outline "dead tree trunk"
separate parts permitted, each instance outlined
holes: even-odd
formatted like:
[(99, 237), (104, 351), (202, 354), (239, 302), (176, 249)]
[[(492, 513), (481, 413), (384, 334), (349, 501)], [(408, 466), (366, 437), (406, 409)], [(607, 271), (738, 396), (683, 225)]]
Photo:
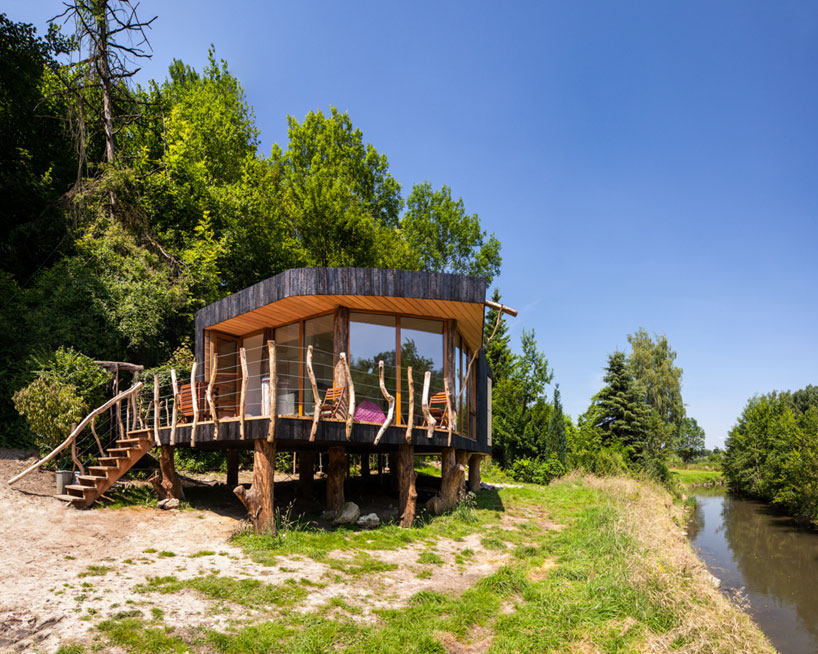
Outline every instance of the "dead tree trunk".
[(300, 497), (304, 499), (311, 499), (313, 496), (314, 470), (315, 466), (315, 453), (311, 451), (305, 451), (300, 453), (299, 462), (299, 477), (298, 492)]
[(326, 504), (327, 511), (337, 514), (342, 508), (344, 504), (344, 479), (346, 468), (345, 447), (330, 447), (328, 451), (329, 457), (327, 469)]
[(275, 535), (274, 508), (274, 482), (276, 445), (263, 440), (254, 440), (254, 454), (253, 477), (251, 488), (246, 490), (244, 486), (237, 486), (233, 491), (245, 506), (256, 531), (270, 531)]
[(181, 482), (175, 470), (174, 451), (174, 446), (168, 445), (162, 445), (159, 452), (160, 474), (153, 476), (150, 480), (157, 494), (159, 500), (172, 499), (184, 500), (184, 494), (181, 486)]
[(235, 449), (227, 449), (227, 473), (226, 482), (227, 486), (235, 488), (238, 484), (239, 462), (239, 451)]
[(400, 522), (400, 526), (405, 528), (410, 527), (414, 524), (416, 509), (417, 494), (415, 484), (417, 474), (414, 469), (414, 447), (410, 445), (401, 445), (399, 451), (398, 462), (399, 472), (399, 487), (400, 497), (399, 502)]
[(472, 453), (469, 458), (469, 466), (468, 487), (471, 492), (478, 492), (481, 487), (481, 466), (483, 455), (476, 453)]

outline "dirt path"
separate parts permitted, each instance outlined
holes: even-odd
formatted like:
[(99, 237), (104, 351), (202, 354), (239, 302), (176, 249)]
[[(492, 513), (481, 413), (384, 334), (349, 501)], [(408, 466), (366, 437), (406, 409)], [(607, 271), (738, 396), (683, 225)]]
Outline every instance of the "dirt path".
[[(221, 628), (236, 620), (236, 613), (223, 606), (215, 612), (211, 603), (192, 591), (167, 594), (133, 592), (150, 577), (175, 576), (181, 580), (212, 572), (239, 578), (254, 578), (273, 584), (306, 579), (317, 584), (300, 608), (312, 611), (337, 596), (360, 609), (360, 620), (371, 619), (373, 608), (400, 605), (419, 590), (462, 590), (494, 571), (508, 555), (483, 548), (477, 533), (458, 543), (438, 541), (436, 550), (445, 562), (430, 580), (416, 577), (414, 564), (425, 546), (420, 544), (398, 550), (369, 552), (374, 557), (400, 567), (356, 582), (341, 580), (325, 565), (304, 557), (281, 558), (277, 566), (259, 566), (230, 542), (230, 536), (243, 525), (236, 517), (203, 510), (163, 511), (152, 508), (135, 508), (80, 511), (53, 498), (54, 485), (53, 473), (36, 472), (11, 488), (5, 481), (35, 460), (18, 451), (0, 450), (0, 616), (0, 651), (53, 653), (65, 642), (92, 643), (96, 635), (95, 625), (103, 618), (127, 609), (162, 607), (166, 623)], [(466, 572), (453, 563), (454, 553), (468, 546), (476, 553)], [(242, 609), (242, 619), (252, 620), (255, 612)], [(349, 553), (332, 553), (342, 559)]]

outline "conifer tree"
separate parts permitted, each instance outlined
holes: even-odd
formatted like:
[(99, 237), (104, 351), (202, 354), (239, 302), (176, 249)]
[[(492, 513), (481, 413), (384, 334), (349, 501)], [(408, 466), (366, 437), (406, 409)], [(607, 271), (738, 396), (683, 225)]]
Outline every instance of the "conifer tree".
[[(504, 316), (501, 314), (497, 325), (499, 310), (491, 307), (486, 314), (484, 325), (484, 344), (494, 332), (494, 336), (486, 349), (486, 356), (492, 372), (495, 387), (499, 381), (509, 376), (513, 363), (513, 355), (510, 348), (509, 341), (508, 327)], [(498, 288), (494, 288), (491, 301), (501, 305), (501, 296)]]
[(629, 366), (624, 352), (616, 351), (610, 355), (604, 379), (606, 384), (595, 397), (594, 402), (598, 411), (596, 426), (599, 430), (604, 445), (609, 446), (619, 445), (625, 448), (633, 459), (641, 455), (647, 434), (649, 411), (643, 400), (644, 390), (634, 378)]
[(553, 397), (553, 406), (547, 429), (547, 451), (549, 456), (555, 456), (561, 463), (565, 464), (567, 449), (566, 426), (560, 398), (559, 383), (555, 387)]

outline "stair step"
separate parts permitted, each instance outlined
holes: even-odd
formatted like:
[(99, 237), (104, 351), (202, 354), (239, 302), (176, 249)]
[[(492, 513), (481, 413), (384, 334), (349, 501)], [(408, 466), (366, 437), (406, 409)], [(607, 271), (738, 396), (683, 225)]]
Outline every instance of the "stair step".
[(108, 454), (116, 458), (129, 458), (130, 453), (139, 449), (140, 448), (132, 448), (129, 447), (125, 448), (112, 448), (108, 450)]
[(93, 487), (78, 485), (69, 485), (64, 487), (69, 495), (75, 496), (79, 499), (83, 499), (88, 492), (95, 492), (95, 489)]
[(77, 496), (64, 494), (58, 494), (60, 495), (55, 495), (54, 497), (62, 501), (70, 502), (74, 502), (75, 500), (82, 499), (82, 498)]
[[(79, 475), (78, 478), (81, 483), (81, 485), (93, 488), (96, 487), (97, 482), (103, 481), (107, 481), (107, 476), (85, 475)], [(89, 482), (91, 483), (84, 483)]]
[(108, 472), (116, 472), (119, 468), (116, 466), (89, 466), (88, 471), (91, 473), (96, 473), (103, 478), (107, 478)]
[(149, 439), (143, 438), (127, 438), (125, 439), (120, 439), (116, 441), (116, 444), (124, 448), (138, 448)]

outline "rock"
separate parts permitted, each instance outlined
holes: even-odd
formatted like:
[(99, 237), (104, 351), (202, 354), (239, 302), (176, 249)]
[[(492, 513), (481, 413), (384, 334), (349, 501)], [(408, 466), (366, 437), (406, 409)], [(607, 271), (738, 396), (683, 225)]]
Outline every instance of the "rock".
[(357, 504), (352, 502), (348, 502), (343, 505), (341, 510), (334, 520), (333, 523), (337, 525), (344, 524), (351, 524), (356, 522), (360, 516), (360, 510)]
[(718, 589), (721, 585), (721, 580), (717, 577), (711, 573), (708, 572), (708, 580), (714, 588)]
[(174, 498), (172, 499), (167, 499), (163, 500), (158, 503), (159, 508), (166, 510), (177, 509), (180, 505), (180, 500)]
[(161, 499), (163, 500), (159, 500), (157, 504), (157, 507), (161, 509), (165, 509), (165, 506), (169, 500), (167, 499)]
[(443, 511), (443, 499), (438, 494), (426, 502), (425, 507), (430, 512), (435, 515), (441, 515)]
[(360, 527), (367, 529), (372, 529), (378, 527), (380, 523), (380, 519), (376, 513), (371, 513), (361, 517), (357, 520), (356, 524)]

